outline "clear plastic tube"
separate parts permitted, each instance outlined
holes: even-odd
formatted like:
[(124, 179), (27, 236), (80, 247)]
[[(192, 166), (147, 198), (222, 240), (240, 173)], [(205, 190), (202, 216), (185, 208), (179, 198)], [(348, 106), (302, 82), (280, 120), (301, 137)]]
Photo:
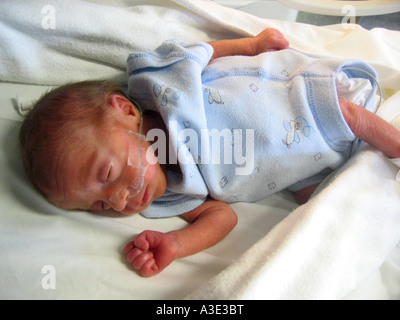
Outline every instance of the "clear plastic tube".
[(124, 175), (128, 179), (128, 186), (112, 195), (109, 199), (110, 202), (116, 202), (123, 198), (135, 198), (142, 190), (144, 185), (146, 172), (149, 167), (153, 162), (155, 157), (153, 153), (147, 151), (152, 151), (146, 142), (146, 138), (142, 133), (143, 119), (142, 112), (139, 106), (135, 103), (140, 113), (140, 119), (139, 132), (129, 131), (127, 145), (126, 158), (126, 165)]

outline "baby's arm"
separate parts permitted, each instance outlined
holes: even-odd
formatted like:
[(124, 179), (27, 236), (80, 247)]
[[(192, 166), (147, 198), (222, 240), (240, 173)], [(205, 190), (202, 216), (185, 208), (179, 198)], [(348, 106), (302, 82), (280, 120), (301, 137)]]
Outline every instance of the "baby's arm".
[[(358, 105), (357, 105), (346, 99), (339, 97), (339, 102), (341, 110), (346, 121), (350, 128), (356, 136), (381, 151), (389, 157), (394, 158), (400, 158), (400, 131), (396, 128), (375, 114)], [(298, 191), (295, 194), (296, 199), (301, 203), (306, 203), (319, 184), (315, 184)]]
[(235, 213), (230, 206), (223, 202), (212, 200), (208, 200), (197, 208), (183, 215), (184, 219), (191, 223), (189, 226), (181, 230), (164, 233), (153, 231), (144, 231), (133, 240), (126, 245), (124, 251), (127, 256), (127, 259), (140, 274), (145, 277), (149, 277), (157, 274), (165, 268), (176, 259), (194, 254), (212, 246), (221, 240), (233, 229), (237, 222), (237, 218)]
[(339, 97), (339, 101), (342, 112), (347, 123), (355, 135), (359, 138), (381, 151), (389, 157), (394, 158), (400, 158), (400, 131), (396, 128), (375, 114), (358, 105), (355, 104), (343, 98)]
[(267, 28), (255, 37), (250, 38), (246, 38), (227, 40), (221, 40), (210, 42), (208, 43), (213, 47), (214, 51), (211, 60), (222, 57), (227, 56), (241, 55), (252, 56), (257, 55), (264, 52), (281, 50), (289, 47), (289, 43), (279, 31), (275, 29), (271, 28)]

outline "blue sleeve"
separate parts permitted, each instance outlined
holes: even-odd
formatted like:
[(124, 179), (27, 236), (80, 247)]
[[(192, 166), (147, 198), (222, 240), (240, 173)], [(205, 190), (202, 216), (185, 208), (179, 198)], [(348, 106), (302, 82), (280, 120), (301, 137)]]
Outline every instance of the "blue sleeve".
[(147, 218), (165, 218), (174, 216), (181, 215), (188, 212), (193, 210), (203, 204), (206, 200), (206, 198), (197, 198), (185, 195), (179, 194), (175, 194), (167, 190), (166, 194), (161, 197), (153, 202), (147, 209), (140, 213), (143, 216)]
[(152, 52), (146, 53), (141, 53), (139, 52), (130, 54), (127, 61), (128, 65), (128, 77), (133, 73), (141, 72), (141, 70), (149, 68), (161, 68), (169, 66), (179, 61), (189, 59), (197, 63), (202, 70), (209, 62), (213, 53), (213, 47), (207, 43), (185, 44), (174, 40), (170, 40), (164, 42)]
[(128, 95), (140, 104), (143, 109), (156, 111), (163, 115), (164, 119), (174, 120), (182, 116), (181, 112), (173, 114), (171, 110), (180, 110), (187, 113), (191, 111), (198, 113), (199, 107), (203, 104), (202, 81), (202, 74), (203, 70), (208, 64), (213, 54), (213, 47), (206, 43), (200, 43), (187, 45), (177, 41), (166, 41), (152, 52), (148, 53), (133, 53), (129, 55), (127, 62), (128, 84)]
[[(196, 96), (196, 92), (201, 94), (201, 89), (202, 85), (201, 78), (202, 71), (209, 62), (213, 54), (213, 49), (211, 45), (204, 43), (185, 45), (177, 41), (166, 41), (152, 52), (148, 53), (133, 53), (129, 55), (127, 62), (128, 84), (128, 95), (135, 99), (144, 100), (145, 108), (150, 108), (153, 110), (155, 107), (151, 100), (154, 96), (158, 96), (154, 86), (156, 85), (161, 89), (167, 87), (180, 94), (189, 97), (192, 103), (196, 103), (197, 98), (201, 99), (203, 96)], [(158, 104), (162, 106), (162, 99)], [(182, 107), (182, 99), (179, 102)], [(154, 110), (161, 112), (163, 110)]]

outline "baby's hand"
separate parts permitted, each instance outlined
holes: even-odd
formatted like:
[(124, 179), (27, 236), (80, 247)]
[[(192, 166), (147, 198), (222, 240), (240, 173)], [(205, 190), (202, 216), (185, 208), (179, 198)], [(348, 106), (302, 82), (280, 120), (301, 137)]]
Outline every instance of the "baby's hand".
[(170, 234), (153, 231), (144, 231), (132, 241), (127, 243), (124, 249), (127, 259), (132, 265), (134, 269), (138, 270), (143, 277), (148, 277), (153, 276), (159, 273), (178, 257), (178, 247), (174, 236)]
[(255, 41), (255, 55), (260, 54), (265, 52), (282, 50), (283, 49), (287, 49), (289, 46), (289, 42), (285, 38), (281, 32), (275, 29), (271, 28), (267, 28), (252, 39)]

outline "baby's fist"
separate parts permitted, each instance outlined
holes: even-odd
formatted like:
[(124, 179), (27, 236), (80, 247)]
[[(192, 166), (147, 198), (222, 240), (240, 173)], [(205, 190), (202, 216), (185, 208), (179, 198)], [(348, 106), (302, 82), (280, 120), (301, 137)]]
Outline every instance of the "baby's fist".
[(159, 273), (173, 261), (177, 258), (178, 248), (176, 242), (175, 237), (170, 234), (153, 231), (145, 231), (140, 234), (132, 241), (127, 243), (124, 249), (127, 259), (132, 265), (134, 269), (138, 270), (143, 277), (148, 277), (153, 276)]

